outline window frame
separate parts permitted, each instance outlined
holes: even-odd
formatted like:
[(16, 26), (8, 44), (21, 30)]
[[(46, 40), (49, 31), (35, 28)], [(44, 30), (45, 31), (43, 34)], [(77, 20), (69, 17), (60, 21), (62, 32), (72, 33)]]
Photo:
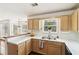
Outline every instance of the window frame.
[[(48, 19), (43, 19), (43, 20), (42, 24), (43, 22), (42, 31), (45, 33), (49, 33), (49, 31), (44, 31), (44, 28), (45, 24), (44, 26), (46, 20), (47, 21), (56, 21), (57, 24), (56, 25), (56, 32), (51, 31), (51, 33), (56, 33), (60, 32), (60, 18), (52, 18)], [(54, 26), (55, 26), (55, 25), (51, 25)]]

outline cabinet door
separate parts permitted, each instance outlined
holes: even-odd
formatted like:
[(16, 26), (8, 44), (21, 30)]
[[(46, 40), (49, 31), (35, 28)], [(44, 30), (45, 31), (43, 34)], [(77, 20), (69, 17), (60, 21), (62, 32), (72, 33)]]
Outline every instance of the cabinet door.
[(63, 43), (57, 42), (49, 41), (48, 44), (48, 55), (60, 55), (65, 54), (65, 48), (64, 50), (65, 47), (61, 44)]
[(31, 40), (30, 39), (26, 41), (26, 54), (28, 54), (32, 51), (31, 44)]
[(38, 40), (34, 39), (32, 39), (32, 51), (37, 52), (38, 50)]
[[(40, 41), (39, 39), (38, 47), (38, 51), (43, 54), (47, 54), (47, 44), (48, 46), (47, 41), (43, 40)], [(40, 42), (43, 42), (43, 47), (41, 49), (41, 45), (42, 43)]]
[(31, 30), (32, 30), (33, 26), (33, 23), (31, 19), (28, 19), (28, 29)]
[(39, 30), (39, 20), (37, 19), (29, 19), (28, 22), (28, 29), (30, 29), (33, 30), (31, 29), (35, 30)]
[(61, 55), (61, 47), (60, 46), (52, 45), (48, 45), (48, 55)]
[(69, 17), (67, 16), (61, 16), (60, 21), (61, 19), (61, 24), (60, 28), (61, 26), (61, 31), (69, 31), (69, 26), (68, 28), (69, 24)]
[(78, 17), (77, 13), (77, 10), (74, 10), (74, 13), (72, 15), (72, 31), (77, 32), (78, 30), (78, 26), (77, 28), (78, 24), (78, 22), (77, 24), (78, 20), (77, 15)]
[(40, 46), (40, 40), (34, 39), (32, 41), (32, 50), (39, 53), (43, 54), (47, 54), (47, 41), (43, 41), (45, 42), (42, 44), (44, 44), (42, 49)]
[(35, 20), (33, 20), (33, 29), (35, 30), (39, 30), (39, 20), (37, 19)]
[(18, 45), (18, 55), (25, 55), (25, 42), (21, 43)]

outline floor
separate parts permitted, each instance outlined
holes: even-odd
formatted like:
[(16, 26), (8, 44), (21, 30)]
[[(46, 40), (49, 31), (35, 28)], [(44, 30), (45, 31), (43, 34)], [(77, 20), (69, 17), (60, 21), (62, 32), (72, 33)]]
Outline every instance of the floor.
[(42, 54), (34, 52), (32, 52), (28, 55), (42, 55)]

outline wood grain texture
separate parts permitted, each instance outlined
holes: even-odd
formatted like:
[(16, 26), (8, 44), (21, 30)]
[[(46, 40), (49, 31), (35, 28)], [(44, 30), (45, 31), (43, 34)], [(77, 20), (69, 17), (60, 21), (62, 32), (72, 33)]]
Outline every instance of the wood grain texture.
[(69, 31), (69, 16), (62, 16), (60, 17), (61, 25), (61, 31)]
[(14, 44), (8, 43), (8, 55), (18, 55), (18, 46)]
[(48, 55), (64, 55), (65, 53), (65, 48), (64, 50), (65, 46), (60, 42), (49, 41), (48, 44)]
[(25, 48), (26, 52), (26, 56), (27, 55), (32, 51), (31, 39), (30, 39), (26, 41), (26, 50)]
[(40, 48), (39, 42), (40, 41), (36, 39), (32, 39), (32, 51), (41, 53), (46, 54), (47, 54), (47, 41), (44, 41), (44, 48)]
[(77, 32), (78, 30), (78, 14), (77, 10), (74, 10), (73, 14), (72, 15), (72, 30), (73, 32)]
[(19, 44), (18, 47), (18, 55), (25, 55), (26, 53), (25, 54), (26, 50), (25, 49), (26, 45), (25, 47), (25, 42), (23, 42)]

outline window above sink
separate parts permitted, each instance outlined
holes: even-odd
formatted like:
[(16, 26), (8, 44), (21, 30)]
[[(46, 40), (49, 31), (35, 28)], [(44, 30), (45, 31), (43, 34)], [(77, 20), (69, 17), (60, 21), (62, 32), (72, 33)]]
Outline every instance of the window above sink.
[(48, 33), (49, 29), (52, 33), (56, 33), (60, 31), (60, 23), (59, 18), (50, 18), (52, 19), (47, 19), (43, 20), (43, 24), (42, 29), (45, 33)]

